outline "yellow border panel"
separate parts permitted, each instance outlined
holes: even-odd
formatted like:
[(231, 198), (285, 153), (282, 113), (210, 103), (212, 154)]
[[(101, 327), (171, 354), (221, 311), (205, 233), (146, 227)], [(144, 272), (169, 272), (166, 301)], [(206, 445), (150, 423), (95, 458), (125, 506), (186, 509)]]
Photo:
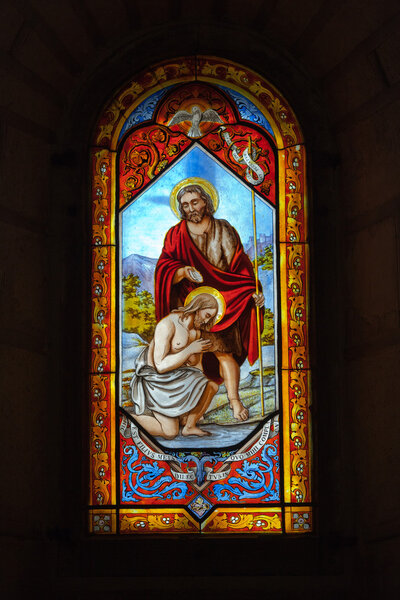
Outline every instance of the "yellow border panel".
[(111, 244), (114, 245), (116, 244), (116, 233), (115, 229), (116, 217), (116, 208), (117, 204), (116, 193), (117, 171), (117, 167), (116, 163), (117, 159), (117, 155), (115, 151), (110, 152), (111, 156), (111, 167), (110, 165), (111, 172), (111, 189), (110, 191), (111, 195), (110, 218), (110, 234)]
[(115, 373), (116, 365), (116, 325), (117, 321), (116, 308), (116, 276), (117, 272), (116, 259), (117, 252), (115, 246), (110, 246), (109, 251), (110, 277), (110, 308), (109, 306), (110, 314), (109, 343), (110, 358), (109, 356), (110, 371)]
[(303, 210), (304, 218), (303, 222), (304, 230), (304, 240), (307, 241), (309, 240), (308, 235), (308, 209), (309, 205), (308, 198), (307, 172), (307, 159), (305, 146), (303, 144), (301, 151), (302, 158), (303, 164)]
[(184, 508), (177, 506), (176, 508), (154, 509), (139, 508), (129, 509), (120, 509), (120, 534), (137, 534), (166, 533), (179, 534), (184, 533), (188, 534), (199, 533), (199, 525), (188, 512)]
[(300, 504), (310, 502), (311, 498), (310, 477), (311, 463), (310, 465), (311, 454), (309, 425), (310, 427), (310, 414), (307, 395), (309, 391), (309, 386), (310, 374), (309, 370), (292, 370), (288, 371), (289, 381), (289, 395), (290, 441), (292, 446), (290, 451), (291, 487), (291, 502)]
[[(110, 442), (111, 446), (110, 450), (111, 470), (111, 503), (115, 505), (117, 496), (116, 483), (117, 479), (116, 474), (116, 442), (116, 407), (115, 403), (116, 399), (115, 379), (116, 359), (117, 348), (116, 345), (116, 326), (119, 321), (116, 313), (117, 275), (118, 271), (116, 262), (117, 258), (117, 251), (115, 246), (112, 246), (110, 254), (110, 334), (109, 338), (110, 342), (110, 370), (115, 374), (110, 380)], [(116, 242), (115, 233), (116, 211), (116, 183), (117, 179), (116, 164), (116, 152), (111, 152), (111, 191), (110, 222), (112, 241)]]
[(254, 508), (239, 506), (235, 507), (224, 507), (216, 508), (206, 519), (201, 526), (201, 530), (205, 535), (220, 533), (237, 534), (282, 534), (282, 519), (280, 507), (260, 507)]
[[(304, 244), (304, 280), (305, 310), (305, 314), (304, 318), (306, 330), (305, 341), (305, 355), (307, 363), (309, 369), (311, 368), (310, 355), (310, 311), (310, 305), (311, 307), (310, 298), (310, 250), (308, 242), (307, 244)], [(311, 396), (309, 392), (309, 399)]]
[[(108, 506), (116, 503), (116, 474), (114, 437), (115, 439), (115, 428), (113, 414), (113, 403), (115, 384), (115, 374), (93, 374), (90, 379), (91, 410), (90, 419), (90, 475), (89, 504), (97, 504), (101, 506)], [(106, 424), (109, 416), (109, 430)]]
[(289, 369), (289, 343), (288, 304), (288, 300), (287, 296), (288, 292), (287, 277), (287, 244), (279, 244), (280, 262), (280, 284), (281, 300), (280, 305), (281, 315), (281, 343), (282, 347), (281, 360), (281, 369)]
[(309, 483), (308, 488), (309, 491), (307, 501), (313, 501), (313, 491), (312, 487), (313, 479), (313, 449), (312, 438), (313, 426), (312, 417), (310, 409), (312, 402), (311, 376), (311, 369), (308, 372), (308, 458), (309, 466), (308, 479)]
[(119, 441), (116, 438), (116, 411), (115, 398), (116, 390), (115, 373), (110, 375), (110, 450), (110, 465), (111, 479), (110, 483), (111, 491), (111, 504), (116, 504), (117, 492), (117, 478), (116, 469), (120, 467), (116, 463), (116, 443)]
[(290, 444), (290, 428), (289, 405), (289, 372), (286, 370), (282, 370), (282, 409), (283, 421), (282, 425), (283, 429), (283, 446), (282, 450), (284, 467), (283, 472), (283, 499), (286, 503), (291, 501), (291, 467)]
[(307, 270), (308, 244), (294, 243), (296, 244), (282, 244), (281, 249), (282, 253), (285, 251), (284, 246), (286, 246), (287, 285), (286, 289), (288, 333), (287, 331), (288, 357), (287, 364), (283, 363), (283, 368), (299, 369), (302, 370), (308, 368), (308, 316), (307, 303), (308, 293)]
[(278, 153), (278, 162), (277, 160), (279, 195), (278, 199), (279, 205), (279, 231), (278, 233), (279, 239), (278, 241), (283, 243), (287, 242), (286, 227), (286, 159), (286, 155), (285, 150), (279, 150)]
[(115, 228), (110, 220), (110, 226), (106, 225), (104, 217), (112, 212), (112, 206), (111, 185), (113, 180), (112, 171), (112, 154), (107, 148), (94, 148), (91, 149), (91, 163), (90, 167), (92, 171), (91, 190), (92, 216), (92, 235), (91, 242), (93, 246), (98, 246), (115, 244)]

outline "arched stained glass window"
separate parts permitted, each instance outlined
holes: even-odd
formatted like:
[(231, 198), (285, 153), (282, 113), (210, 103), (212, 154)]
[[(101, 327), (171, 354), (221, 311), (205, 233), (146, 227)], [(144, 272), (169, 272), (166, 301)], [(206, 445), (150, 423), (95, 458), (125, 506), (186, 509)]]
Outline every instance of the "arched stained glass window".
[(308, 344), (308, 303), (309, 285), (305, 150), (301, 130), (288, 103), (270, 83), (248, 69), (220, 58), (198, 56), (165, 62), (139, 74), (114, 96), (98, 120), (91, 147), (92, 191), (92, 344), (90, 370), (90, 466), (89, 528), (92, 533), (299, 533), (312, 531), (309, 349)]

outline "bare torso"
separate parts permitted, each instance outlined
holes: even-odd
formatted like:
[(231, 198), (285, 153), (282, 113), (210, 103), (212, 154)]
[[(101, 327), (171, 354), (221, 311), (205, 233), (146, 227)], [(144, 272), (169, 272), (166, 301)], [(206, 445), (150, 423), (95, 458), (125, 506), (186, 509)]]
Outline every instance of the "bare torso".
[[(172, 313), (160, 321), (156, 328), (155, 338), (160, 324), (162, 324), (163, 329), (168, 333), (168, 341), (165, 346), (165, 351), (169, 354), (177, 354), (194, 341), (200, 338), (202, 332), (193, 328), (188, 328), (188, 319), (182, 319), (182, 315), (178, 313)], [(202, 353), (192, 354), (185, 360), (182, 366), (188, 366), (195, 367), (202, 370)], [(150, 344), (148, 354), (148, 364), (154, 368), (156, 368), (154, 353), (155, 349), (155, 343), (154, 338)]]

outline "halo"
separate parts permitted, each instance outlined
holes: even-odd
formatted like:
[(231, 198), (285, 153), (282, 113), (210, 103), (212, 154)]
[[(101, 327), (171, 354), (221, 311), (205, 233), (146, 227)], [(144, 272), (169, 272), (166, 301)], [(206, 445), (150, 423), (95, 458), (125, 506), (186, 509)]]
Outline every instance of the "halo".
[(190, 177), (181, 181), (175, 185), (170, 195), (170, 203), (171, 209), (178, 218), (181, 219), (180, 211), (179, 210), (177, 196), (181, 188), (190, 185), (199, 185), (203, 187), (206, 192), (210, 195), (215, 212), (219, 204), (219, 200), (218, 193), (216, 189), (211, 182), (202, 178), (196, 177)]
[(216, 300), (218, 304), (218, 311), (215, 320), (214, 325), (221, 321), (225, 314), (226, 310), (226, 305), (225, 300), (222, 294), (216, 289), (212, 287), (208, 286), (201, 286), (196, 288), (189, 293), (185, 300), (185, 306), (191, 302), (196, 296), (202, 293), (206, 293), (212, 295)]

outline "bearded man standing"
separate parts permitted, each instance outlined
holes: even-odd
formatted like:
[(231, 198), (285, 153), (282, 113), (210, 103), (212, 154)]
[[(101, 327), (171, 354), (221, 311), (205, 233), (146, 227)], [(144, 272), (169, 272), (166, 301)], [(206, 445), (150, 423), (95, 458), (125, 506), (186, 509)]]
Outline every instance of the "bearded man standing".
[[(156, 319), (160, 320), (172, 310), (183, 305), (188, 294), (200, 284), (214, 288), (223, 295), (226, 305), (225, 317), (207, 335), (212, 344), (208, 352), (204, 354), (203, 361), (204, 373), (211, 379), (219, 383), (223, 380), (226, 386), (229, 402), (235, 418), (240, 421), (248, 419), (248, 411), (241, 402), (239, 395), (240, 364), (247, 358), (252, 365), (258, 357), (256, 314), (256, 305), (262, 307), (264, 303), (264, 295), (255, 293), (256, 287), (253, 266), (249, 258), (244, 252), (238, 233), (227, 221), (212, 217), (215, 212), (211, 197), (202, 186), (197, 184), (183, 186), (178, 192), (177, 199), (181, 221), (167, 232), (163, 249), (156, 267), (155, 277)], [(260, 311), (261, 332), (263, 324), (262, 311)]]

